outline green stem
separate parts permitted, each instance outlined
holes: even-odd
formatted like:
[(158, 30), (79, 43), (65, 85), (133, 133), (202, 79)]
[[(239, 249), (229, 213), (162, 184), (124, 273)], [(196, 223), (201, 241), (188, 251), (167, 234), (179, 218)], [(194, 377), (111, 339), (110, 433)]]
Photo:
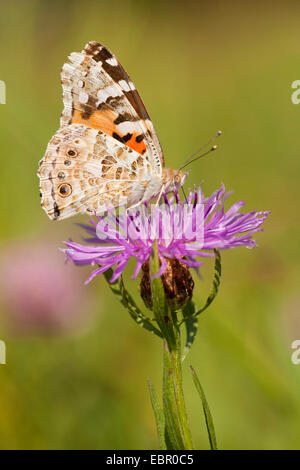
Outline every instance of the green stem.
[(167, 370), (167, 373), (171, 375), (173, 380), (173, 384), (174, 396), (176, 407), (176, 415), (180, 432), (184, 446), (183, 449), (192, 450), (193, 448), (191, 433), (189, 428), (187, 415), (184, 398), (182, 376), (182, 355), (181, 351), (180, 330), (176, 328), (176, 347), (169, 351), (165, 351), (165, 355), (169, 353), (172, 370)]
[[(157, 277), (151, 281), (151, 290), (153, 305), (153, 311), (162, 335), (165, 340), (164, 347), (164, 364), (163, 387), (163, 410), (165, 418), (165, 440), (168, 449), (179, 450), (189, 450), (193, 449), (192, 439), (188, 424), (188, 420), (184, 400), (182, 380), (182, 359), (180, 335), (176, 313), (169, 309), (161, 278)], [(160, 266), (157, 247), (154, 245), (151, 258), (150, 273), (152, 277), (159, 271)]]

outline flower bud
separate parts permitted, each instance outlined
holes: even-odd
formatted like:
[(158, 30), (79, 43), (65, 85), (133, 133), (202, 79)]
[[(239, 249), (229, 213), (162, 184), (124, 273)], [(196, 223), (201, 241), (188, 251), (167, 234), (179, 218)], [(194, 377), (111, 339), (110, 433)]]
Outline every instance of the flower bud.
[[(177, 259), (175, 258), (165, 258), (167, 265), (166, 271), (164, 273), (161, 277), (165, 293), (169, 307), (174, 310), (181, 309), (185, 306), (192, 297), (194, 283), (188, 267)], [(151, 291), (150, 274), (149, 261), (146, 261), (142, 266), (142, 276), (140, 284), (140, 293), (145, 305), (152, 310), (153, 305)]]

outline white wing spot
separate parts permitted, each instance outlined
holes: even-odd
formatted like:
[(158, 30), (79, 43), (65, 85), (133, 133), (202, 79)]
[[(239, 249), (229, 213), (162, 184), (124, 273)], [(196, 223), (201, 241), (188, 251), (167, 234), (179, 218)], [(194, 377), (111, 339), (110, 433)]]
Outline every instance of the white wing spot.
[(88, 93), (84, 92), (85, 91), (80, 91), (79, 96), (79, 102), (83, 104), (86, 104), (88, 101), (89, 97)]
[(105, 103), (108, 98), (114, 98), (122, 96), (123, 93), (114, 85), (110, 86), (108, 86), (105, 88), (98, 91), (97, 96), (98, 100), (96, 103), (97, 106), (103, 104), (101, 103)]
[(125, 92), (129, 92), (131, 89), (128, 83), (124, 80), (121, 80), (118, 82), (121, 87)]
[(121, 134), (125, 133), (124, 134), (128, 133), (137, 132), (137, 134), (141, 133), (140, 130), (141, 129), (140, 125), (140, 121), (126, 121), (119, 124), (118, 125), (118, 130)]
[(113, 97), (122, 96), (122, 94), (118, 88), (116, 86), (112, 85), (110, 86), (108, 86), (98, 91), (97, 96), (99, 100), (102, 100), (104, 96), (106, 100), (107, 97)]
[(107, 58), (106, 62), (111, 65), (113, 66), (117, 66), (118, 64), (118, 62), (115, 57), (113, 57), (108, 59)]

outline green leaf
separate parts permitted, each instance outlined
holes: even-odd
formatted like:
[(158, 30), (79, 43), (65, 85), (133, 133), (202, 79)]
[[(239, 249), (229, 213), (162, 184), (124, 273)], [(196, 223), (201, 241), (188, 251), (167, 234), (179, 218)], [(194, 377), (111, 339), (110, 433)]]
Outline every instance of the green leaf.
[(186, 340), (184, 348), (182, 354), (182, 363), (189, 352), (191, 347), (194, 342), (198, 329), (198, 320), (195, 316), (196, 309), (195, 305), (193, 301), (189, 301), (189, 302), (185, 307), (182, 312), (185, 323), (186, 331)]
[(220, 283), (221, 275), (221, 258), (220, 251), (216, 249), (214, 250), (215, 254), (215, 261), (214, 272), (215, 270), (212, 289), (209, 295), (205, 304), (195, 315), (196, 316), (203, 312), (203, 311), (207, 309), (217, 295)]
[(212, 416), (202, 387), (194, 369), (190, 366), (194, 383), (201, 399), (204, 413), (205, 417), (206, 425), (208, 433), (211, 450), (217, 450), (217, 445), (215, 432), (213, 422)]
[(148, 384), (150, 395), (151, 402), (153, 410), (155, 417), (156, 424), (158, 436), (159, 441), (161, 450), (166, 450), (167, 448), (165, 438), (165, 421), (163, 411), (160, 404), (155, 390), (150, 381), (151, 380), (148, 380)]
[(162, 335), (160, 331), (152, 322), (149, 318), (144, 315), (126, 289), (123, 281), (122, 277), (117, 280), (113, 283), (108, 282), (114, 271), (110, 269), (104, 273), (104, 275), (112, 292), (117, 296), (122, 304), (128, 311), (131, 316), (138, 325), (162, 338)]
[[(215, 298), (218, 292), (220, 284), (222, 268), (221, 270), (221, 258), (220, 251), (216, 249), (214, 250), (215, 254), (215, 259), (214, 274), (213, 285), (210, 293), (206, 301), (205, 305), (201, 308), (195, 313), (193, 313), (192, 317), (194, 318), (196, 317), (203, 312), (208, 308)], [(183, 324), (182, 323), (187, 321), (187, 319), (183, 318), (180, 323), (179, 325)], [(189, 319), (191, 318), (190, 316)]]

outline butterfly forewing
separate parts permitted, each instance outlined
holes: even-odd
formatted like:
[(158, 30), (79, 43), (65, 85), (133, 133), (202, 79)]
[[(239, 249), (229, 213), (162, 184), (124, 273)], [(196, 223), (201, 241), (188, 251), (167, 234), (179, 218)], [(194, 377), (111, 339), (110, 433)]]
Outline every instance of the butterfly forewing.
[(100, 129), (141, 154), (150, 158), (156, 172), (160, 173), (163, 165), (163, 156), (157, 136), (145, 107), (134, 85), (116, 58), (108, 49), (96, 42), (89, 42), (81, 53), (73, 53), (69, 56), (69, 60), (62, 68), (62, 80), (65, 108), (61, 120), (61, 126), (76, 122)]

